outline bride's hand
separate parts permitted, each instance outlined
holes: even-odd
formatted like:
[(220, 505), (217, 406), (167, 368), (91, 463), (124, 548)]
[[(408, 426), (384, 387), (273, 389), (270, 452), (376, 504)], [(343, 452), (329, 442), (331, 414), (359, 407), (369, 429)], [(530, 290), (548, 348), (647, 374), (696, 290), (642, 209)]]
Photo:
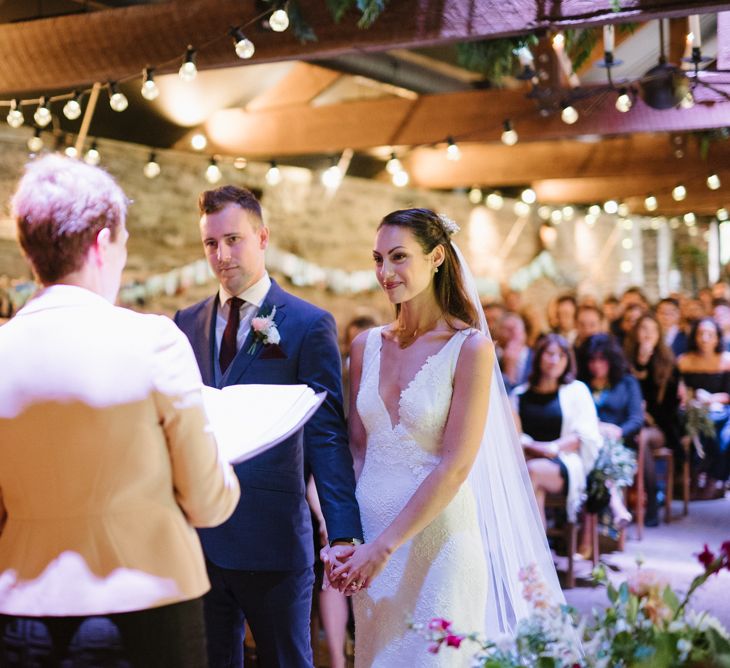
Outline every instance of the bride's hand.
[(347, 562), (340, 565), (332, 570), (330, 581), (342, 592), (349, 593), (368, 587), (384, 568), (390, 556), (391, 552), (377, 541), (371, 543), (367, 543), (355, 548), (354, 553)]

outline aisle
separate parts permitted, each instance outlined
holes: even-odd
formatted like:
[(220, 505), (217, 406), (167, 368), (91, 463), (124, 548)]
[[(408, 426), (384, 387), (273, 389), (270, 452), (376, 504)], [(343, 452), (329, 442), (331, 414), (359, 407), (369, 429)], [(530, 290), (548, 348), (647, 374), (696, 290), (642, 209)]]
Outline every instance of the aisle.
[[(658, 528), (645, 528), (643, 541), (631, 540), (632, 529), (630, 529), (625, 551), (602, 555), (601, 560), (608, 568), (610, 576), (619, 583), (636, 568), (636, 558), (641, 557), (644, 561), (644, 568), (651, 568), (667, 579), (676, 590), (685, 592), (693, 578), (701, 572), (701, 567), (694, 555), (702, 550), (704, 543), (708, 544), (711, 550), (717, 551), (722, 542), (730, 540), (730, 494), (722, 500), (691, 502), (688, 516), (674, 521), (669, 525), (662, 523)], [(691, 607), (709, 612), (721, 620), (726, 628), (730, 629), (730, 572), (726, 571), (708, 581), (693, 597)], [(608, 604), (604, 588), (594, 588), (584, 580), (590, 572), (590, 561), (576, 564), (579, 581), (577, 587), (566, 592), (567, 601), (583, 613), (589, 612), (593, 606), (604, 607)], [(674, 502), (674, 513), (680, 513), (681, 503)]]

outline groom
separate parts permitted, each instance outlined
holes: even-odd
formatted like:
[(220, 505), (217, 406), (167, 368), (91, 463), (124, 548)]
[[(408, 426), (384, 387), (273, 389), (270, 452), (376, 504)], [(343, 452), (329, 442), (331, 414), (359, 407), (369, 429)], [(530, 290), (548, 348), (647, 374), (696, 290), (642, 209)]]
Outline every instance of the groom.
[(328, 398), (305, 427), (276, 447), (234, 468), (242, 487), (241, 499), (232, 517), (219, 527), (199, 531), (212, 588), (204, 599), (210, 668), (243, 666), (243, 622), (247, 620), (255, 639), (261, 667), (304, 668), (313, 665), (309, 626), (313, 580), (313, 541), (310, 514), (305, 498), (304, 462), (314, 474), (328, 533), (333, 543), (356, 544), (363, 536), (354, 492), (355, 482), (343, 416), (340, 365), (335, 322), (330, 314), (285, 292), (265, 271), (265, 254), (270, 231), (263, 221), (260, 204), (250, 191), (230, 185), (201, 193), (199, 200), (201, 237), (207, 259), (220, 284), (217, 294), (175, 314), (175, 321), (192, 343), (204, 383), (217, 387), (248, 383), (271, 384), (307, 384), (317, 392), (325, 390)]

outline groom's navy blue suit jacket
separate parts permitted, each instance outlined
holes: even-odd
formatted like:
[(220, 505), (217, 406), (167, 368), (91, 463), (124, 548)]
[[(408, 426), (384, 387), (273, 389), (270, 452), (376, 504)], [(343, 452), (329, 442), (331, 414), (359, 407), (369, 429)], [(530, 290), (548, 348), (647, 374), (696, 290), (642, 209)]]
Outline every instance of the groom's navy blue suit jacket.
[[(326, 390), (327, 398), (303, 430), (266, 452), (235, 467), (242, 491), (240, 502), (230, 519), (217, 528), (198, 530), (207, 559), (221, 567), (239, 570), (291, 570), (304, 568), (313, 564), (313, 540), (309, 510), (305, 498), (304, 464), (305, 460), (314, 475), (330, 539), (363, 536), (354, 490), (355, 484), (342, 407), (341, 370), (335, 322), (330, 314), (286, 292), (273, 282), (259, 313), (268, 314), (276, 306), (275, 321), (281, 337), (278, 347), (259, 342), (253, 354), (247, 352), (254, 341), (251, 332), (222, 378), (220, 387), (236, 384), (306, 384), (318, 392)], [(216, 295), (175, 314), (175, 322), (191, 341), (205, 385), (215, 386), (214, 360), (216, 311), (218, 299)]]

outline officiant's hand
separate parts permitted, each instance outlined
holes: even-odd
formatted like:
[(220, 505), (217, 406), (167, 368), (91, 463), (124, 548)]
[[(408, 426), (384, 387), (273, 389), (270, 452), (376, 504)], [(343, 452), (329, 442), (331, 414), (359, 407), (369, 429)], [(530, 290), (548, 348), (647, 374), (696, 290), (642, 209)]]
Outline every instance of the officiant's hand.
[(345, 563), (339, 565), (333, 569), (330, 575), (330, 579), (334, 586), (343, 592), (348, 593), (367, 588), (375, 578), (384, 568), (392, 552), (376, 540), (372, 543), (367, 543), (354, 548), (354, 552)]

